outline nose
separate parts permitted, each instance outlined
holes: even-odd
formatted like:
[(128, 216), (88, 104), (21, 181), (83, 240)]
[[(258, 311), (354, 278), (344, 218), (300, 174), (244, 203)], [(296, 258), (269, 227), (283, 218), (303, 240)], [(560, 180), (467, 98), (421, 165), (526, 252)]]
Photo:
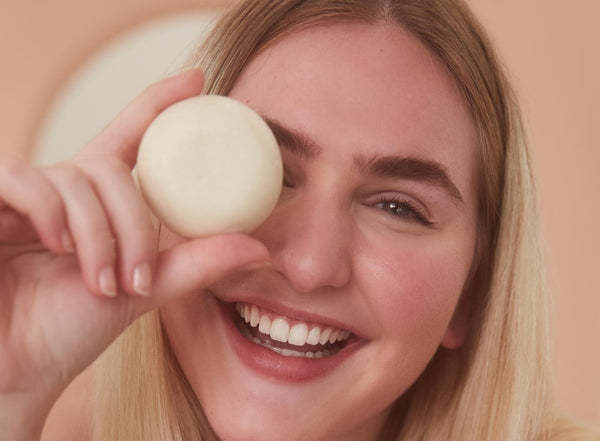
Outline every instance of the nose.
[(313, 292), (325, 287), (340, 288), (346, 285), (350, 280), (352, 271), (351, 250), (351, 220), (348, 212), (341, 203), (337, 202), (333, 195), (313, 195), (305, 194), (280, 203), (271, 215), (259, 228), (254, 235), (266, 245), (270, 252), (274, 270), (284, 275), (294, 290), (303, 293)]

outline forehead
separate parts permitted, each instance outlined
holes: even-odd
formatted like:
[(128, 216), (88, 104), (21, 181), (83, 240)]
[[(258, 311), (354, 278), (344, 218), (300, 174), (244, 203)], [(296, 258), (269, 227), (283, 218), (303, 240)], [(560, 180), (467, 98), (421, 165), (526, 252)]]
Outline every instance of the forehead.
[(241, 74), (230, 95), (245, 102), (258, 111), (307, 134), (325, 146), (335, 146), (343, 143), (345, 148), (361, 154), (401, 154), (426, 157), (442, 163), (453, 173), (472, 175), (475, 140), (475, 133), (470, 115), (454, 81), (440, 60), (415, 37), (398, 25), (345, 22), (313, 27), (294, 32), (275, 42), (255, 58)]

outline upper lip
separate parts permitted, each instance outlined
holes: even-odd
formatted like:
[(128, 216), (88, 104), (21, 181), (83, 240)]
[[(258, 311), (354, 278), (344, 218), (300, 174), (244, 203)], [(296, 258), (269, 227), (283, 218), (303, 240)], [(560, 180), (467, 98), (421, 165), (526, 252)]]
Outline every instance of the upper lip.
[(212, 290), (211, 292), (217, 299), (226, 303), (234, 303), (238, 302), (252, 304), (269, 311), (276, 315), (289, 318), (293, 320), (329, 326), (347, 331), (362, 339), (367, 339), (361, 336), (360, 331), (356, 329), (353, 325), (318, 313), (306, 311), (274, 300), (250, 295), (237, 298), (225, 298)]

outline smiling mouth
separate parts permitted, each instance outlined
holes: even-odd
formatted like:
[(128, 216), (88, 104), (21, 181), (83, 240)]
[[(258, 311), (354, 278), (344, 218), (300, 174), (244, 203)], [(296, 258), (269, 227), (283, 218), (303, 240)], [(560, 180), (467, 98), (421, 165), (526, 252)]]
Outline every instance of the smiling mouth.
[(283, 356), (290, 357), (313, 358), (317, 359), (329, 357), (334, 355), (353, 341), (355, 336), (348, 331), (326, 325), (292, 320), (290, 318), (274, 314), (255, 305), (238, 302), (234, 305), (237, 312), (234, 318), (234, 322), (237, 328), (246, 339)]

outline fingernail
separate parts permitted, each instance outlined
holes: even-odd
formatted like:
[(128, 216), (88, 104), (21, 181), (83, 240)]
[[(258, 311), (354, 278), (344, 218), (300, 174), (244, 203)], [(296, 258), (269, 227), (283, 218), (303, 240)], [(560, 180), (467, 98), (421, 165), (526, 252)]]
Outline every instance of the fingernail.
[(111, 266), (107, 266), (99, 272), (99, 283), (100, 291), (105, 295), (109, 297), (116, 297), (117, 293), (117, 287), (116, 278), (114, 270)]
[(151, 292), (152, 278), (152, 274), (150, 264), (146, 262), (138, 265), (134, 270), (133, 277), (133, 287), (136, 293), (142, 296), (149, 296)]
[(61, 238), (61, 243), (64, 250), (68, 252), (71, 252), (75, 250), (75, 247), (74, 242), (68, 230), (64, 230), (62, 233)]
[(258, 262), (253, 262), (240, 268), (240, 271), (252, 271), (264, 269), (272, 268), (272, 263), (269, 261), (260, 261)]

